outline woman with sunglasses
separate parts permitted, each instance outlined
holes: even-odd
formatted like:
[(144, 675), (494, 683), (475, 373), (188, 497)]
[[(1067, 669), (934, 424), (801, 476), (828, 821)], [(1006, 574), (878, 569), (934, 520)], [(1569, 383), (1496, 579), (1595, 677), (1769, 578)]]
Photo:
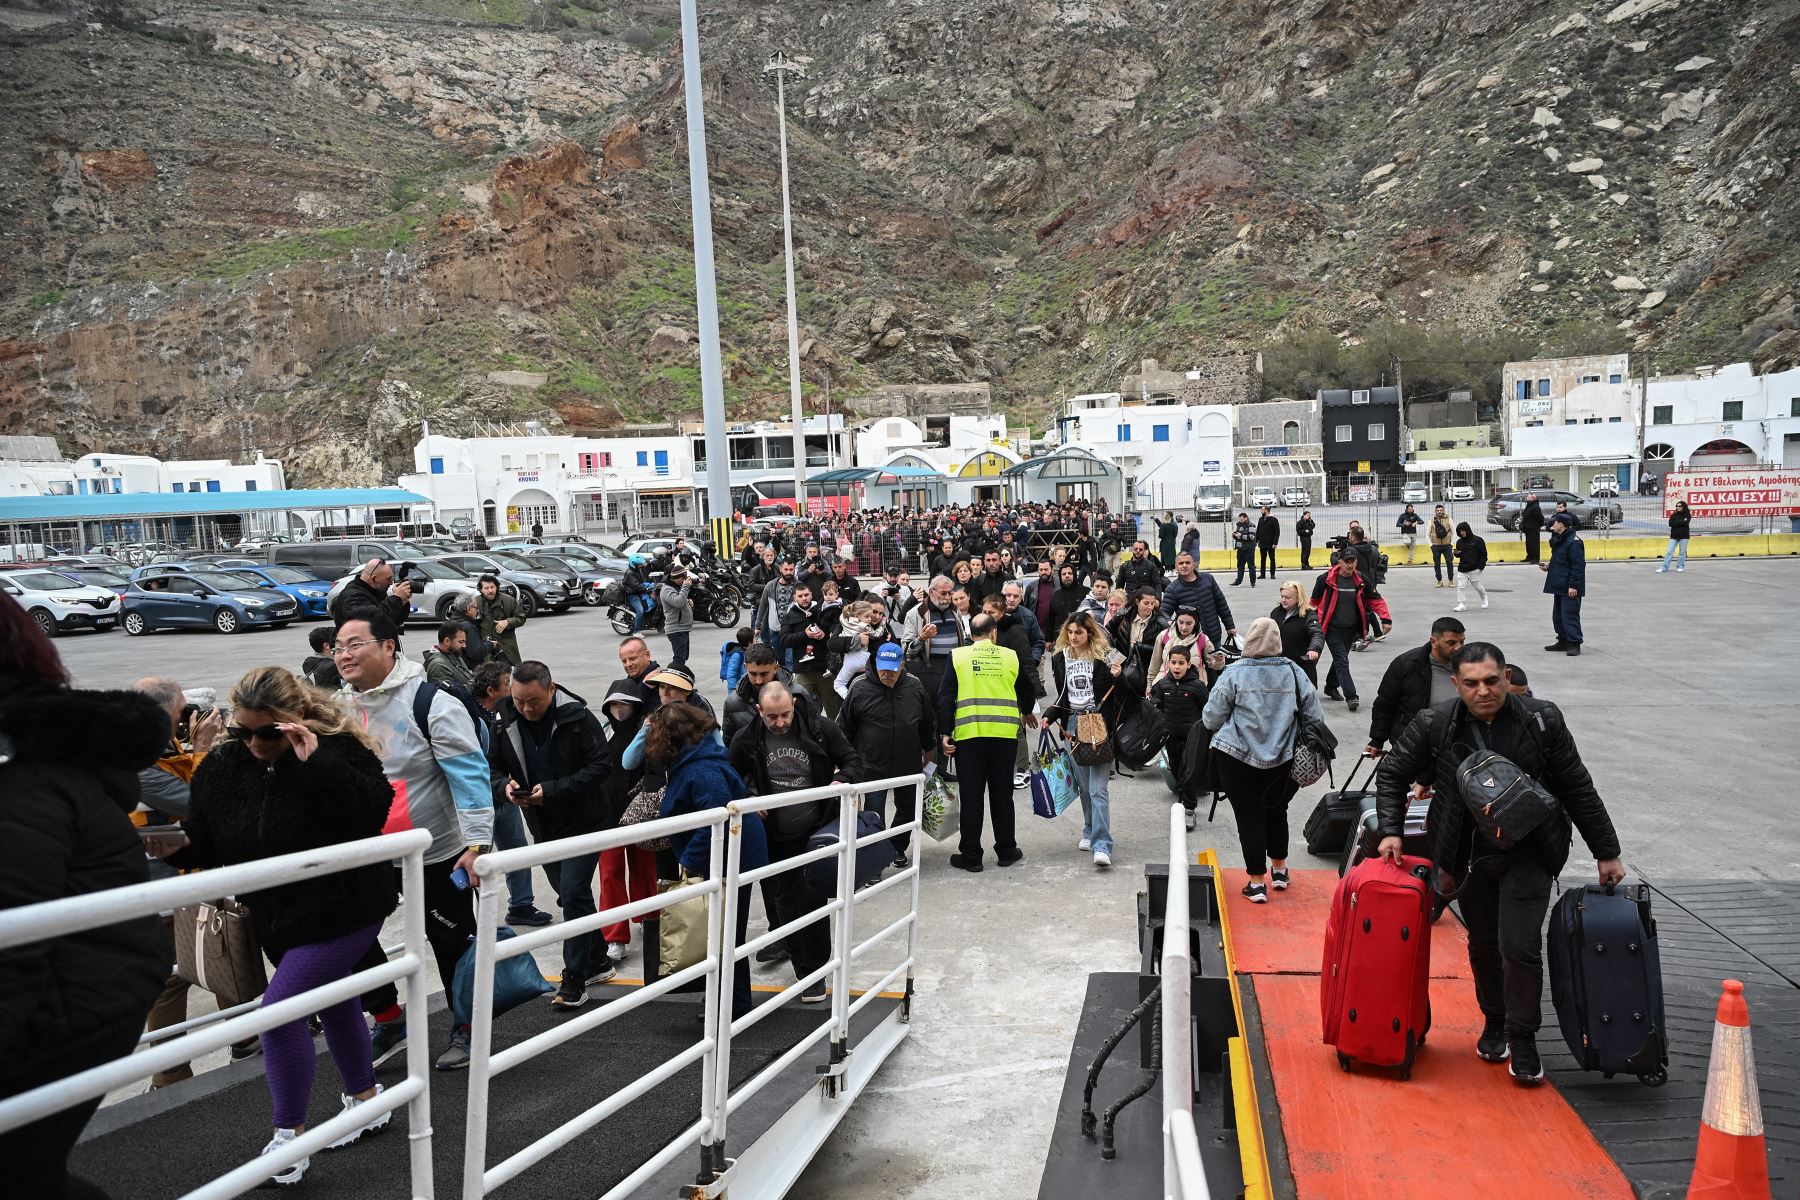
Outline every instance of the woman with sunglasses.
[[(181, 868), (221, 867), (378, 835), (394, 795), (368, 737), (331, 698), (280, 667), (262, 667), (247, 673), (233, 688), (230, 738), (210, 753), (192, 779), (191, 816), (183, 823), (184, 839), (147, 844), (149, 852)], [(265, 954), (277, 967), (261, 1003), (266, 1006), (351, 975), (398, 900), (395, 873), (382, 863), (241, 895)], [(313, 1040), (304, 1019), (262, 1033), (266, 1080), (272, 1097), (274, 1135), (264, 1153), (299, 1136), (306, 1127), (315, 1063)], [(328, 1047), (344, 1086), (346, 1111), (376, 1096), (368, 1028), (355, 997), (319, 1011)], [(328, 1147), (336, 1150), (389, 1123), (386, 1112)], [(272, 1178), (277, 1185), (298, 1184), (311, 1160), (303, 1159)]]

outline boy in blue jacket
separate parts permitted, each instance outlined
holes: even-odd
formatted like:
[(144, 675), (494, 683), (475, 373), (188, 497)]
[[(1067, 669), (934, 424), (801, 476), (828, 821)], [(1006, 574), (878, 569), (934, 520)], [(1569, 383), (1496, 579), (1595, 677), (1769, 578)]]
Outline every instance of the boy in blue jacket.
[(750, 628), (739, 628), (734, 641), (723, 644), (720, 649), (720, 666), (719, 677), (724, 683), (728, 694), (735, 690), (745, 671), (745, 655), (754, 635)]

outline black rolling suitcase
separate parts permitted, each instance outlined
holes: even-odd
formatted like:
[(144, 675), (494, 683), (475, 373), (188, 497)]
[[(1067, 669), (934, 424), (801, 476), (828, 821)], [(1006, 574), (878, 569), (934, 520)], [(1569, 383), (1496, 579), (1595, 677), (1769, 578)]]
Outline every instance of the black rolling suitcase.
[(1303, 834), (1307, 853), (1320, 856), (1340, 855), (1350, 840), (1352, 832), (1360, 822), (1364, 797), (1373, 797), (1373, 771), (1365, 787), (1357, 789), (1353, 786), (1358, 771), (1367, 758), (1361, 758), (1353, 766), (1343, 788), (1324, 793), (1304, 825)]
[[(1377, 855), (1380, 838), (1375, 796), (1370, 792), (1364, 796), (1358, 822), (1352, 834), (1347, 840), (1339, 863), (1338, 874), (1343, 877), (1360, 862)], [(1407, 856), (1432, 860), (1436, 857), (1427, 828), (1427, 818), (1431, 801), (1429, 791), (1423, 799), (1409, 799), (1403, 834), (1403, 853)]]
[(1609, 1078), (1618, 1073), (1635, 1074), (1642, 1083), (1657, 1087), (1667, 1081), (1667, 1034), (1656, 927), (1650, 911), (1650, 889), (1647, 885), (1605, 886), (1591, 884), (1564, 892), (1553, 909), (1548, 938), (1548, 961), (1552, 998), (1564, 1038), (1580, 1066)]

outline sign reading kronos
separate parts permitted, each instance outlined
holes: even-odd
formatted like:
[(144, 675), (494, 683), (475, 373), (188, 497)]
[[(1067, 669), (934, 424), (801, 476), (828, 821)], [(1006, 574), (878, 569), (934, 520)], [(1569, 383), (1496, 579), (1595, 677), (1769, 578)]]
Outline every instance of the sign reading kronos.
[(1665, 517), (1671, 512), (1676, 501), (1685, 499), (1695, 517), (1778, 516), (1800, 513), (1800, 469), (1746, 468), (1737, 470), (1700, 471), (1668, 474), (1664, 481)]

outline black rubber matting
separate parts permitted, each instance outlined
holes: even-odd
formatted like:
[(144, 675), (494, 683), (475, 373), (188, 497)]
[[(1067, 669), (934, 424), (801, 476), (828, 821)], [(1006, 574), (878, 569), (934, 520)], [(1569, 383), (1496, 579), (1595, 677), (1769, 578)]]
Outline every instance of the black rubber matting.
[[(102, 1110), (69, 1160), (72, 1171), (122, 1200), (160, 1200), (179, 1196), (254, 1157), (269, 1138), (270, 1101), (258, 1058)], [(656, 1000), (504, 1073), (490, 1085), (488, 1167), (680, 1053), (699, 1033), (698, 998)], [(539, 1200), (592, 1200), (643, 1164), (698, 1117), (700, 1066), (696, 1063), (491, 1194)], [(401, 1108), (386, 1129), (344, 1149), (314, 1155), (300, 1190), (335, 1200), (388, 1199), (409, 1194), (406, 1110)], [(431, 1104), (436, 1195), (460, 1196), (468, 1072), (431, 1073)], [(733, 1041), (733, 1086), (745, 1082), (829, 1018), (829, 1007), (790, 1004)], [(813, 1068), (829, 1056), (823, 1041), (732, 1117), (732, 1148), (747, 1145), (815, 1083)], [(575, 1016), (559, 1014), (545, 1000), (511, 1011), (496, 1021), (496, 1051)], [(340, 1111), (340, 1081), (320, 1038), (311, 1114), (318, 1122)], [(898, 1003), (878, 997), (853, 1020), (853, 1043)], [(432, 1058), (446, 1045), (449, 1015), (440, 1008), (432, 1017)], [(377, 1070), (382, 1082), (405, 1078), (403, 1054)], [(594, 987), (595, 1000), (622, 998), (628, 988)]]
[(1669, 1082), (1661, 1088), (1648, 1087), (1627, 1076), (1604, 1077), (1576, 1070), (1557, 1028), (1546, 989), (1540, 1047), (1551, 1078), (1645, 1200), (1672, 1200), (1685, 1195), (1694, 1160), (1721, 980), (1734, 977), (1745, 983), (1774, 1196), (1800, 1195), (1800, 990), (1792, 981), (1800, 972), (1800, 884), (1736, 880), (1650, 882), (1656, 890), (1651, 909), (1657, 923), (1670, 1042)]

